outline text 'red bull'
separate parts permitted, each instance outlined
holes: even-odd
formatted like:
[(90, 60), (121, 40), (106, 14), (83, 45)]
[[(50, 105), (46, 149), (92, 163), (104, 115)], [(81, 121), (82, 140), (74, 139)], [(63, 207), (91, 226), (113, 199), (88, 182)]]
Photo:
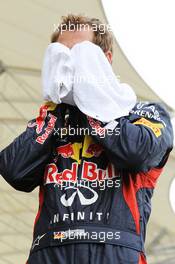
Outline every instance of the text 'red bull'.
[[(45, 170), (44, 180), (44, 184), (48, 184), (55, 183), (61, 184), (63, 181), (72, 182), (77, 182), (78, 171), (78, 167), (79, 165), (75, 162), (73, 163), (72, 164), (71, 169), (66, 169), (61, 172), (58, 172), (58, 169), (55, 163), (48, 164)], [(81, 177), (82, 180), (95, 181), (99, 181), (108, 179), (112, 179), (117, 177), (117, 173), (113, 165), (110, 163), (105, 170), (103, 169), (97, 168), (97, 164), (90, 162), (84, 161), (83, 164), (82, 172)]]

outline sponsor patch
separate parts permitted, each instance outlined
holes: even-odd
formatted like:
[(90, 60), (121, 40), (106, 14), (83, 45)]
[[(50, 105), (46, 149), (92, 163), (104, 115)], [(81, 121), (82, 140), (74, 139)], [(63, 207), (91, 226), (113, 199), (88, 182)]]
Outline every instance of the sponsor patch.
[(160, 137), (162, 134), (161, 129), (164, 128), (163, 124), (161, 123), (154, 123), (144, 118), (142, 118), (133, 123), (136, 125), (143, 125), (151, 129), (155, 135), (156, 137)]
[(51, 114), (48, 115), (50, 119), (47, 126), (44, 130), (44, 132), (40, 137), (39, 135), (36, 139), (36, 142), (40, 143), (38, 144), (43, 144), (49, 136), (53, 130), (54, 129), (57, 118), (53, 115)]
[(65, 234), (62, 230), (62, 232), (54, 232), (54, 240), (59, 239), (61, 239), (65, 238)]
[(73, 239), (73, 238), (81, 236), (86, 234), (85, 230), (84, 229), (80, 229), (70, 230), (69, 228), (69, 230), (57, 232), (54, 232), (54, 240), (58, 239), (62, 240), (60, 239)]
[(91, 127), (95, 130), (98, 135), (104, 135), (105, 133), (105, 128), (101, 127), (101, 122), (100, 121), (96, 121), (92, 118), (88, 116), (87, 117), (88, 121)]

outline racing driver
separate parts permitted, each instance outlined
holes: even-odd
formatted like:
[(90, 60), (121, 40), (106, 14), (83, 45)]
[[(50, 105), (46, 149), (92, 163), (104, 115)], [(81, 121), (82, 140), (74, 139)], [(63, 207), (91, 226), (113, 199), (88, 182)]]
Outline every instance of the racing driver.
[[(121, 117), (109, 123), (105, 123), (84, 114), (76, 107), (65, 103), (57, 104), (46, 102), (40, 109), (40, 115), (34, 120), (30, 121), (25, 132), (20, 135), (8, 146), (0, 152), (0, 173), (9, 184), (19, 191), (30, 192), (39, 186), (39, 207), (34, 226), (33, 240), (27, 264), (143, 264), (147, 264), (144, 246), (146, 231), (146, 227), (151, 211), (151, 200), (156, 183), (163, 169), (173, 145), (173, 133), (169, 114), (161, 104), (138, 101), (128, 116)], [(59, 42), (70, 48), (75, 44), (85, 40), (93, 42), (101, 47), (110, 62), (112, 59), (112, 41), (108, 32), (100, 35), (98, 28), (100, 21), (85, 17), (72, 15), (64, 18), (64, 23), (70, 22), (74, 24), (97, 23), (97, 32), (87, 31), (67, 31), (60, 36), (58, 32), (53, 33), (52, 42)], [(76, 128), (77, 133), (72, 136), (67, 127)], [(57, 133), (61, 128), (65, 130), (64, 136)], [(86, 133), (82, 134), (78, 133), (80, 128), (84, 128)], [(110, 133), (105, 132), (110, 128)]]

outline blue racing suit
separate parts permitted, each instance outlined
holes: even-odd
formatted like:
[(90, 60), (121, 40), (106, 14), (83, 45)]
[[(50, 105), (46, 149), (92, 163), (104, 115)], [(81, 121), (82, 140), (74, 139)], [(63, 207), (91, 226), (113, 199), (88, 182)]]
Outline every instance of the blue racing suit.
[(54, 264), (58, 263), (85, 264), (93, 264), (97, 263), (104, 264), (146, 264), (146, 260), (144, 247), (146, 227), (151, 211), (151, 200), (156, 183), (163, 169), (173, 145), (173, 133), (169, 114), (161, 104), (138, 102), (128, 116), (122, 117), (107, 124), (94, 119), (83, 114), (75, 107), (64, 104), (58, 105), (48, 102), (40, 108), (40, 114), (36, 119), (29, 122), (27, 129), (8, 146), (0, 152), (0, 173), (9, 184), (19, 191), (30, 192), (39, 185), (39, 209), (35, 220), (33, 240), (27, 264)]

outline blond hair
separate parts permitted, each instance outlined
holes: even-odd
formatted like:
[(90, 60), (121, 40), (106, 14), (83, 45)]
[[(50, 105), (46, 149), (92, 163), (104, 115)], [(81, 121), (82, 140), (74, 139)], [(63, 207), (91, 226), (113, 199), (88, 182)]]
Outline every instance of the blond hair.
[[(101, 22), (99, 19), (86, 17), (86, 16), (70, 14), (66, 16), (62, 16), (62, 20), (58, 27), (57, 28), (51, 36), (51, 42), (57, 42), (61, 31), (61, 29), (65, 31), (68, 30), (68, 26), (70, 31), (74, 31), (71, 29), (75, 29), (76, 26), (76, 30), (81, 29), (83, 25), (84, 28), (88, 26), (93, 30), (94, 34), (94, 36), (93, 43), (101, 47), (101, 49), (105, 52), (109, 51), (113, 52), (113, 36), (107, 25)], [(102, 24), (103, 26), (103, 31), (102, 28)]]

